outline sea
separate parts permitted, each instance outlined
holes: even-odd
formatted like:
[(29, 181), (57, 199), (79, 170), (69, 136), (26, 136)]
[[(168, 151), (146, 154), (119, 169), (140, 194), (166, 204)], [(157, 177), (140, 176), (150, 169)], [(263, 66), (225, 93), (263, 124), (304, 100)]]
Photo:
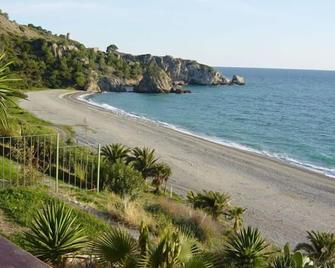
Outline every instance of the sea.
[(335, 71), (244, 68), (229, 68), (221, 67), (217, 70), (229, 77), (235, 74), (242, 75), (246, 80), (246, 86), (187, 86), (192, 94), (149, 94), (125, 93), (105, 93), (90, 95), (84, 98), (90, 103), (119, 113), (145, 120), (150, 120), (179, 131), (204, 138), (211, 141), (275, 158), (292, 164), (319, 172), (335, 179)]

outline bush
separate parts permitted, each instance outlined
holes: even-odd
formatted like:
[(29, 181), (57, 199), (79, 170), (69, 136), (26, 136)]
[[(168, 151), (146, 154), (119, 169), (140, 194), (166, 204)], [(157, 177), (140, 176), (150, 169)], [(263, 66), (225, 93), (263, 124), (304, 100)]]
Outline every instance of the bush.
[(122, 197), (129, 196), (133, 197), (143, 190), (143, 179), (140, 172), (136, 171), (131, 166), (119, 161), (113, 165), (109, 173), (109, 177), (106, 182), (105, 187), (109, 190), (113, 191), (114, 193), (118, 194)]

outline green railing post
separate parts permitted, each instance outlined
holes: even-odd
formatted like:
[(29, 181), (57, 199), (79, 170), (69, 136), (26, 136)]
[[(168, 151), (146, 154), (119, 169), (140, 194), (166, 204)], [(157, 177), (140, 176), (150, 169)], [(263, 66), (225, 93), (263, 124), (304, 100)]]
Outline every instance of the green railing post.
[(97, 192), (99, 192), (100, 188), (100, 169), (101, 153), (101, 144), (99, 144), (98, 147), (98, 159), (97, 174)]
[(58, 193), (58, 184), (59, 168), (59, 134), (57, 134), (56, 147), (56, 176), (55, 174), (56, 179), (55, 186), (56, 193)]

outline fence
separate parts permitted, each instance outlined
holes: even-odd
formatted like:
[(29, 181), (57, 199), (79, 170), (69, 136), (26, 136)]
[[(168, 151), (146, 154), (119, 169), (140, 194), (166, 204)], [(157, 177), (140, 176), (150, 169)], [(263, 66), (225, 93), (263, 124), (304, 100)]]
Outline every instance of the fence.
[(43, 135), (10, 137), (0, 137), (0, 176), (1, 178), (0, 187), (20, 185), (26, 186), (34, 184), (41, 180), (54, 177), (55, 191), (58, 192), (59, 185), (59, 181), (76, 186), (82, 189), (100, 191), (100, 156), (101, 146), (95, 147), (84, 145), (73, 144), (69, 145), (60, 143), (59, 135)]

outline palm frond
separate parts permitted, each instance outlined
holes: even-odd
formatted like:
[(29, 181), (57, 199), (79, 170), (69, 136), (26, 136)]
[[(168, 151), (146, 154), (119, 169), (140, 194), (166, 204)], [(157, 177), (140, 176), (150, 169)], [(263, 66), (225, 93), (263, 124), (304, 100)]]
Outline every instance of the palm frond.
[(138, 255), (138, 245), (135, 239), (126, 231), (120, 228), (116, 228), (107, 232), (100, 236), (97, 240), (92, 243), (92, 249), (93, 253), (97, 256), (100, 261), (104, 263), (109, 263), (112, 265), (121, 265), (121, 267), (131, 267), (130, 264), (134, 265), (137, 261)]

